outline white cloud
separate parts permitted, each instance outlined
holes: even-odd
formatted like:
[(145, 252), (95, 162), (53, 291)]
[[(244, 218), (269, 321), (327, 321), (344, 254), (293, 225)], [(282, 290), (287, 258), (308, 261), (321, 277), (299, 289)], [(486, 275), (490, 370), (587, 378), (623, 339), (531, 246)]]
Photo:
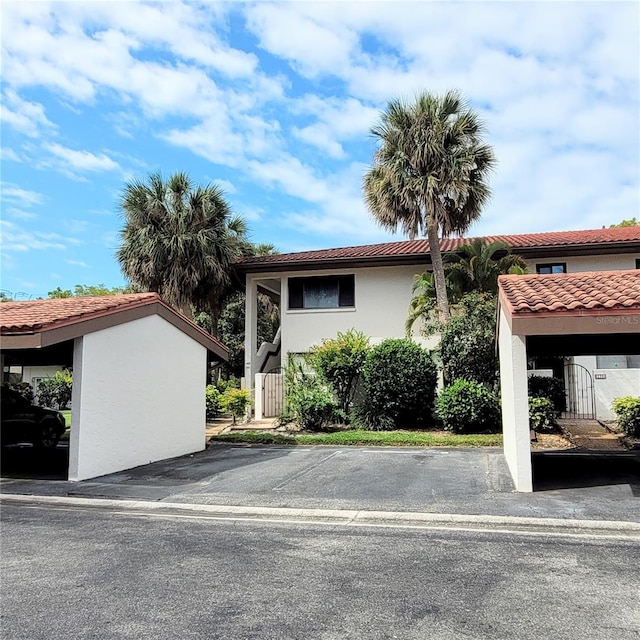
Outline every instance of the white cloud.
[(36, 204), (41, 204), (43, 201), (43, 197), (40, 193), (24, 189), (16, 185), (9, 183), (2, 183), (0, 193), (3, 200), (12, 202), (16, 202), (23, 206), (30, 206)]
[(43, 147), (57, 158), (65, 163), (62, 167), (66, 169), (70, 168), (82, 172), (111, 171), (120, 169), (120, 165), (103, 153), (99, 154), (95, 154), (85, 150), (76, 150), (65, 147), (57, 143), (44, 144)]
[(10, 216), (15, 219), (24, 220), (29, 220), (34, 219), (38, 217), (35, 213), (27, 211), (13, 207), (8, 207), (5, 212)]
[(52, 249), (65, 250), (70, 240), (58, 234), (40, 232), (31, 230), (27, 230), (12, 222), (5, 220), (0, 221), (3, 239), (2, 246), (2, 251), (11, 253), (38, 250)]
[(85, 262), (80, 260), (66, 259), (65, 262), (70, 265), (84, 268), (88, 268), (90, 266)]
[(55, 129), (55, 125), (46, 117), (44, 108), (42, 104), (37, 103), (24, 100), (14, 91), (10, 89), (6, 89), (2, 95), (2, 102), (0, 106), (0, 118), (3, 123), (7, 124), (17, 131), (31, 137), (37, 137), (41, 135), (47, 130), (51, 131)]

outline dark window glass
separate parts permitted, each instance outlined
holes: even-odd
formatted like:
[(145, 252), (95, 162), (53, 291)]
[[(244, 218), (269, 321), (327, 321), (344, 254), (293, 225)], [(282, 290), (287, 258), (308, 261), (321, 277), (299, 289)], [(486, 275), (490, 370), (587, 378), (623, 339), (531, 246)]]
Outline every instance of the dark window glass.
[(547, 263), (543, 264), (536, 264), (536, 272), (539, 274), (553, 274), (566, 273), (566, 263)]
[(345, 276), (323, 276), (300, 278), (289, 278), (288, 282), (289, 294), (289, 309), (326, 309), (355, 306), (354, 287), (354, 275)]
[(640, 258), (637, 258), (635, 262), (636, 266), (636, 269), (640, 269)]

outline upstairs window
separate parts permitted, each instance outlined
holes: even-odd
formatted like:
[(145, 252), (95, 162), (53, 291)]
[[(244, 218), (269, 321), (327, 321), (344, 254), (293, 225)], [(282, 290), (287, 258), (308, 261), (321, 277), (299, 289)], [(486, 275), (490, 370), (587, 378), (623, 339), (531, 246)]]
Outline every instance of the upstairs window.
[(335, 276), (297, 277), (288, 279), (289, 309), (333, 309), (355, 307), (354, 286), (354, 275), (349, 275)]
[(636, 269), (640, 269), (640, 258), (637, 258), (635, 262), (636, 266)]
[(539, 274), (558, 274), (567, 272), (566, 263), (543, 263), (541, 264), (536, 264), (536, 272)]

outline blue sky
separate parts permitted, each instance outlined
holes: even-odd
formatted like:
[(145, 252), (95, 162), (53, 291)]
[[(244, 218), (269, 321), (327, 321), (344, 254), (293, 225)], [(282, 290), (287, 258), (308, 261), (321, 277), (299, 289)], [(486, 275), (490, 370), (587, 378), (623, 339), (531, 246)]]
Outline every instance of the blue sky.
[(2, 2), (2, 290), (18, 299), (43, 296), (56, 287), (71, 288), (76, 284), (120, 285), (124, 282), (114, 257), (121, 221), (116, 204), (125, 183), (153, 172), (187, 171), (196, 182), (221, 184), (234, 211), (248, 218), (253, 239), (289, 251), (372, 243), (393, 237), (377, 228), (364, 207), (360, 184), (375, 147), (368, 131), (390, 98), (410, 98), (423, 88), (440, 93), (456, 87), (483, 116), (500, 165), (492, 178), (493, 199), (470, 234), (517, 233), (602, 227), (638, 215), (640, 208), (640, 67), (639, 5), (635, 2), (342, 2), (239, 3), (35, 2)]

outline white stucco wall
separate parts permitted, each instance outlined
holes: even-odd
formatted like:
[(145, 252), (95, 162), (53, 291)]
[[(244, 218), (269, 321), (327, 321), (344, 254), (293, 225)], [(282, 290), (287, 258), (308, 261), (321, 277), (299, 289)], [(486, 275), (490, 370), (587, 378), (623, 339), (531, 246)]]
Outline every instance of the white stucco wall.
[(532, 470), (528, 408), (527, 369), (526, 342), (524, 336), (512, 335), (504, 310), (500, 308), (499, 341), (500, 379), (503, 428), (503, 447), (505, 458), (517, 491), (528, 492), (533, 491)]
[[(283, 274), (282, 319), (282, 354), (302, 353), (325, 338), (335, 337), (338, 332), (344, 332), (352, 328), (362, 331), (375, 344), (387, 338), (405, 336), (405, 324), (412, 295), (412, 287), (414, 276), (424, 271), (420, 266), (405, 267), (367, 268), (347, 270), (336, 270), (317, 272), (294, 272)], [(355, 274), (355, 308), (320, 310), (288, 310), (288, 287), (286, 283), (287, 277), (330, 275)], [(414, 327), (414, 339), (432, 348), (435, 344), (429, 344), (420, 334), (420, 325), (418, 321)]]
[(616, 419), (616, 415), (611, 409), (611, 405), (614, 399), (626, 396), (640, 396), (640, 369), (597, 369), (593, 371), (595, 399), (596, 418), (600, 420), (611, 421)]
[(161, 317), (155, 315), (89, 334), (75, 340), (74, 349), (74, 379), (70, 449), (69, 480), (81, 480), (134, 467), (155, 461), (199, 451), (205, 449), (205, 419), (206, 349)]
[(565, 257), (549, 258), (540, 258), (526, 261), (530, 272), (536, 274), (536, 264), (562, 263), (566, 263), (567, 267), (567, 273), (572, 273), (590, 271), (620, 270), (635, 269), (635, 259), (640, 258), (640, 254), (618, 254), (616, 255), (609, 254), (603, 255)]

